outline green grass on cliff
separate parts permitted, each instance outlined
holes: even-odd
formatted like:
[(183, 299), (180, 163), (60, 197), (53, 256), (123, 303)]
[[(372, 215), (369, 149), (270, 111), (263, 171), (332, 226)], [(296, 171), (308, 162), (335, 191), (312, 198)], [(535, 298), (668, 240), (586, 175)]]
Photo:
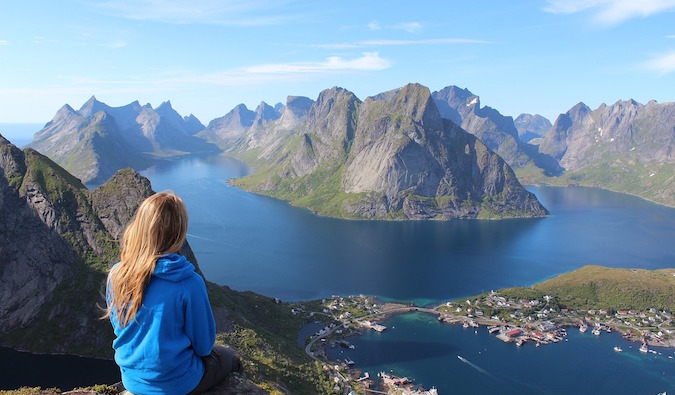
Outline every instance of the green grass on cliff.
[(643, 311), (652, 308), (663, 310), (675, 311), (675, 269), (648, 270), (638, 269), (620, 269), (595, 266), (586, 266), (572, 272), (564, 274), (534, 286), (535, 290), (546, 293), (556, 297), (560, 305), (572, 309), (591, 309), (604, 308), (609, 310), (634, 309)]
[(304, 302), (301, 306), (283, 302), (251, 292), (239, 292), (209, 283), (208, 288), (212, 304), (217, 316), (219, 310), (224, 308), (232, 322), (231, 330), (218, 333), (218, 341), (233, 346), (238, 352), (244, 362), (246, 374), (251, 381), (273, 394), (296, 393), (296, 394), (317, 393), (321, 380), (320, 374), (316, 372), (313, 361), (305, 354), (304, 350), (297, 342), (297, 337), (301, 327), (308, 321), (305, 314), (292, 315), (291, 309), (295, 307), (309, 311), (320, 311), (319, 302)]

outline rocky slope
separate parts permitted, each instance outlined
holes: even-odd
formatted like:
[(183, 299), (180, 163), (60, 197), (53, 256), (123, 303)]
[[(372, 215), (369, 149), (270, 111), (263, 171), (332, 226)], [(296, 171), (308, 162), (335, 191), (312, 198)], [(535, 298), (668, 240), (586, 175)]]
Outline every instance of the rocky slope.
[[(551, 122), (546, 118), (537, 114), (534, 115), (530, 114), (520, 114), (514, 121), (514, 125), (518, 131), (519, 138), (523, 141), (535, 144), (533, 140), (542, 138), (551, 128), (552, 126)], [(536, 140), (536, 144), (540, 143)]]
[[(148, 180), (131, 169), (120, 170), (108, 181), (96, 189), (88, 190), (80, 181), (48, 158), (29, 148), (22, 151), (0, 136), (0, 276), (0, 344), (37, 352), (52, 352), (111, 357), (112, 330), (107, 320), (101, 320), (105, 277), (111, 264), (119, 259), (118, 241), (124, 228), (142, 200), (154, 193)], [(218, 341), (230, 344), (238, 349), (245, 365), (246, 379), (238, 377), (211, 393), (314, 393), (319, 374), (297, 343), (297, 335), (306, 317), (290, 315), (291, 305), (248, 292), (237, 292), (206, 281), (218, 331)], [(199, 270), (198, 261), (186, 241), (181, 251)]]
[[(92, 193), (77, 179), (46, 157), (32, 149), (20, 150), (0, 136), (0, 166), (4, 174), (0, 179), (0, 236), (0, 248), (3, 257), (0, 269), (0, 278), (3, 284), (0, 294), (0, 338), (3, 342), (34, 350), (95, 354), (109, 349), (110, 331), (99, 319), (102, 311), (96, 307), (107, 265), (114, 260), (117, 247), (104, 222), (111, 228), (121, 228), (123, 224), (113, 222), (130, 218), (120, 213), (111, 217), (99, 191)], [(118, 174), (118, 178), (105, 185), (112, 194), (106, 199), (125, 200), (124, 191), (118, 184), (130, 185), (140, 182), (134, 171)], [(72, 284), (77, 282), (81, 287), (74, 291)]]
[(509, 166), (480, 141), (451, 122), (443, 119), (428, 89), (418, 84), (410, 84), (405, 87), (368, 98), (363, 103), (351, 92), (336, 87), (323, 91), (308, 110), (302, 123), (294, 121), (281, 133), (284, 116), (267, 128), (264, 136), (277, 136), (274, 149), (253, 150), (255, 139), (249, 131), (241, 140), (249, 143), (236, 146), (240, 155), (263, 163), (254, 175), (233, 182), (244, 188), (289, 200), (293, 203), (311, 208), (321, 214), (357, 218), (447, 219), (452, 218), (498, 218), (516, 216), (541, 216), (547, 213), (534, 196), (522, 188)]
[(603, 104), (594, 111), (581, 102), (564, 114), (560, 115), (540, 146), (541, 151), (554, 157), (566, 170), (565, 178), (568, 182), (601, 187), (614, 190), (638, 195), (657, 202), (675, 206), (675, 103), (659, 103), (651, 101), (645, 105), (631, 100), (617, 102), (610, 106)]
[(137, 101), (121, 107), (111, 107), (93, 97), (77, 111), (67, 104), (58, 111), (53, 120), (46, 124), (44, 128), (36, 134), (29, 146), (46, 155), (88, 185), (99, 185), (106, 180), (117, 170), (125, 167), (144, 168), (160, 157), (182, 155), (189, 153), (218, 152), (217, 147), (193, 136), (204, 127), (195, 116), (183, 118), (172, 108), (170, 102), (163, 103), (155, 110), (149, 105), (141, 106)]
[(450, 120), (477, 137), (491, 149), (499, 155), (514, 169), (533, 167), (547, 175), (551, 176), (560, 174), (562, 169), (554, 159), (547, 155), (539, 153), (536, 147), (521, 141), (519, 134), (512, 117), (504, 116), (489, 106), (481, 107), (480, 98), (472, 93), (467, 89), (462, 89), (455, 86), (449, 86), (432, 94), (432, 95), (442, 117)]

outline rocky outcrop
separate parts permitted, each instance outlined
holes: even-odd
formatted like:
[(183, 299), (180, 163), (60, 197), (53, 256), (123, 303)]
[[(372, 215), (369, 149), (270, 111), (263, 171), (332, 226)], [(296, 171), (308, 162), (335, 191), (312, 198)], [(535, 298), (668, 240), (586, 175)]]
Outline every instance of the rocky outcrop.
[(530, 142), (534, 143), (533, 140), (542, 138), (551, 128), (552, 126), (551, 122), (546, 118), (538, 114), (533, 115), (531, 114), (520, 114), (514, 121), (515, 126), (518, 131), (519, 138), (525, 142)]
[(144, 168), (150, 165), (157, 157), (182, 155), (190, 153), (219, 152), (217, 147), (193, 136), (197, 129), (203, 129), (203, 125), (193, 116), (184, 119), (172, 108), (170, 102), (163, 103), (155, 110), (149, 105), (141, 106), (137, 101), (121, 107), (111, 107), (91, 97), (78, 112), (68, 105), (59, 110), (53, 120), (37, 133), (29, 146), (44, 154), (89, 185), (96, 186), (109, 178), (117, 170), (125, 167)]
[(239, 137), (246, 130), (253, 125), (253, 121), (257, 113), (249, 110), (244, 104), (239, 104), (224, 116), (211, 120), (205, 130), (197, 134), (198, 136), (212, 142), (219, 143), (223, 140), (227, 140)]
[(485, 217), (538, 216), (548, 214), (534, 196), (521, 187), (509, 166), (481, 142), (451, 122), (443, 119), (429, 90), (419, 84), (410, 84), (402, 88), (370, 97), (362, 103), (352, 92), (336, 87), (323, 91), (309, 109), (303, 124), (295, 128), (277, 152), (258, 173), (234, 183), (245, 188), (291, 200), (295, 204), (305, 205), (321, 214), (363, 218), (385, 218), (436, 219)]
[(675, 161), (675, 103), (659, 103), (652, 101), (644, 105), (632, 100), (617, 102), (610, 106), (603, 104), (594, 111), (581, 102), (565, 113), (560, 115), (540, 145), (540, 150), (558, 160), (566, 170), (566, 176), (571, 182), (600, 187), (635, 194), (660, 203), (675, 205), (675, 172), (673, 165)]
[(432, 94), (432, 95), (442, 117), (450, 120), (477, 137), (491, 149), (499, 155), (513, 168), (522, 168), (528, 166), (534, 166), (540, 169), (548, 175), (559, 175), (562, 170), (556, 161), (544, 154), (539, 153), (535, 147), (523, 142), (511, 116), (504, 116), (494, 109), (487, 106), (481, 107), (480, 98), (472, 93), (467, 89), (462, 89), (455, 86), (449, 86)]

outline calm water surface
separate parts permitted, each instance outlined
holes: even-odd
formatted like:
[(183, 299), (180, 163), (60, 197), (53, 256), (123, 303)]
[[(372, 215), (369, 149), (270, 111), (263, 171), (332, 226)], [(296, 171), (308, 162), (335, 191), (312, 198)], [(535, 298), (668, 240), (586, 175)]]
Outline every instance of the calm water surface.
[(217, 158), (191, 159), (152, 168), (143, 172), (152, 182), (154, 190), (172, 189), (183, 197), (188, 207), (190, 218), (188, 237), (207, 279), (240, 290), (249, 290), (286, 300), (316, 299), (336, 294), (369, 294), (391, 299), (430, 303), (513, 285), (529, 285), (588, 264), (649, 269), (672, 267), (675, 263), (675, 209), (659, 206), (634, 197), (591, 188), (530, 188), (553, 215), (547, 218), (492, 221), (461, 220), (445, 221), (353, 221), (319, 217), (304, 209), (293, 207), (282, 201), (245, 192), (227, 184), (225, 180), (248, 173), (248, 168), (235, 160)]
[[(355, 367), (374, 376), (379, 372), (392, 370), (398, 375), (411, 377), (426, 387), (436, 386), (440, 394), (493, 394), (516, 395), (563, 394), (656, 394), (667, 390), (669, 394), (675, 389), (675, 360), (667, 358), (675, 355), (674, 349), (652, 348), (662, 354), (643, 354), (638, 351), (639, 344), (628, 342), (616, 333), (603, 334), (599, 337), (570, 328), (567, 342), (545, 345), (537, 348), (532, 344), (526, 344), (521, 348), (501, 342), (483, 326), (477, 330), (456, 325), (441, 324), (435, 317), (419, 313), (395, 316), (385, 322), (389, 329), (381, 333), (369, 330), (362, 336), (348, 339), (356, 348), (351, 350), (340, 347), (327, 349), (334, 359), (343, 359), (347, 356), (355, 362)], [(617, 344), (624, 352), (618, 353), (612, 349)], [(468, 363), (456, 357), (461, 355)]]
[[(514, 285), (529, 285), (588, 264), (651, 269), (675, 266), (675, 209), (659, 206), (634, 197), (591, 188), (529, 188), (552, 213), (548, 218), (493, 221), (456, 220), (441, 222), (352, 221), (318, 217), (305, 210), (274, 199), (245, 192), (228, 185), (225, 180), (247, 174), (247, 167), (238, 162), (224, 158), (188, 159), (144, 171), (156, 190), (172, 189), (183, 197), (190, 213), (189, 240), (208, 279), (241, 290), (249, 290), (287, 300), (315, 299), (337, 294), (365, 294), (426, 304)], [(663, 350), (663, 356), (640, 355), (635, 346), (615, 335), (585, 336), (570, 330), (569, 342), (537, 348), (507, 346), (481, 328), (476, 334), (458, 326), (440, 325), (433, 317), (417, 314), (392, 317), (386, 324), (391, 328), (381, 334), (370, 332), (351, 341), (358, 347), (349, 354), (358, 367), (373, 374), (383, 370), (413, 377), (421, 384), (438, 386), (440, 393), (557, 394), (654, 394), (661, 391), (675, 392), (675, 364), (666, 355), (674, 350)], [(613, 351), (614, 344), (624, 347), (622, 355)], [(461, 355), (472, 363), (464, 363), (456, 356)]]

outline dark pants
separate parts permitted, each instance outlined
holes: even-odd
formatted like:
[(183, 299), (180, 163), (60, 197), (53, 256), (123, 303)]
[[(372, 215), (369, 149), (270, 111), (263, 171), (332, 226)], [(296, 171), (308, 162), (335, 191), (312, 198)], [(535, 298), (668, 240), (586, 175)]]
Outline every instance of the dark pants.
[(188, 395), (195, 395), (203, 393), (224, 380), (233, 371), (242, 372), (242, 367), (239, 359), (231, 348), (221, 345), (215, 345), (209, 355), (202, 358), (205, 369), (203, 377), (199, 383)]

